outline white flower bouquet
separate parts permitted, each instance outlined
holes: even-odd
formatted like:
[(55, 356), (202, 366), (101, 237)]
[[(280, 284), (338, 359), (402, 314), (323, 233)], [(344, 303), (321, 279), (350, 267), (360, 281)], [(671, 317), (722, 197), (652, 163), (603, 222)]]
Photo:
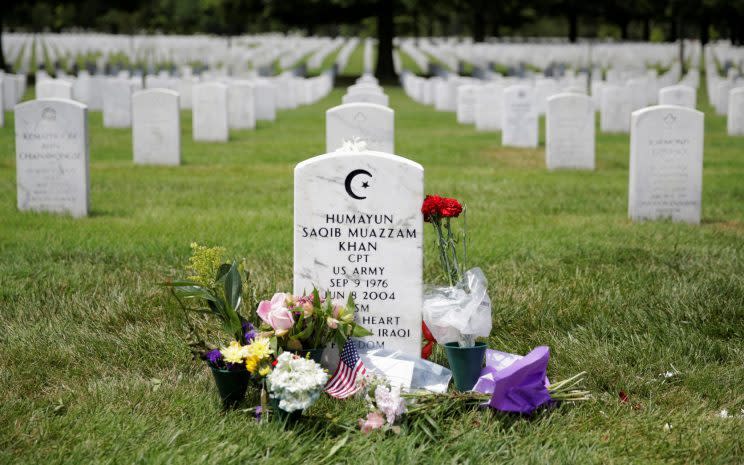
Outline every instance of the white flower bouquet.
[(302, 358), (288, 352), (283, 352), (277, 359), (275, 368), (267, 377), (269, 393), (271, 398), (279, 401), (278, 408), (289, 413), (305, 409), (312, 405), (320, 396), (328, 379), (328, 374), (319, 364), (309, 358)]

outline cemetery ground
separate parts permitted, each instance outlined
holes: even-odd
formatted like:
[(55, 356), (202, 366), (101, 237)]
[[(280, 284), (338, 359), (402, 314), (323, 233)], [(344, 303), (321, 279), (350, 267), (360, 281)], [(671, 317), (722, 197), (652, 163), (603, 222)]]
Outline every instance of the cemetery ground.
[[(276, 123), (259, 122), (256, 131), (232, 131), (229, 144), (192, 142), (190, 112), (182, 112), (182, 167), (134, 166), (130, 129), (103, 129), (100, 112), (90, 112), (91, 216), (82, 220), (47, 214), (19, 213), (16, 209), (13, 115), (8, 111), (0, 141), (0, 463), (242, 463), (271, 460), (275, 463), (742, 463), (744, 441), (744, 139), (725, 135), (725, 118), (715, 116), (700, 92), (706, 119), (702, 225), (696, 226), (666, 222), (631, 223), (627, 218), (629, 137), (597, 133), (597, 171), (546, 171), (542, 136), (539, 150), (501, 148), (499, 133), (478, 133), (471, 126), (456, 125), (454, 113), (439, 113), (409, 100), (400, 89), (387, 88), (396, 116), (396, 152), (424, 165), (427, 192), (453, 196), (468, 204), (469, 264), (483, 268), (490, 284), (494, 323), (488, 346), (521, 354), (541, 344), (552, 347), (549, 376), (556, 381), (586, 370), (594, 400), (576, 405), (561, 405), (527, 419), (488, 411), (431, 412), (435, 425), (365, 436), (356, 431), (356, 420), (366, 414), (365, 402), (324, 399), (311, 408), (302, 422), (285, 430), (277, 423), (258, 425), (247, 411), (221, 412), (214, 383), (204, 363), (192, 361), (171, 300), (159, 283), (182, 272), (192, 241), (226, 247), (231, 254), (247, 257), (252, 278), (246, 300), (251, 307), (277, 290), (292, 290), (293, 166), (324, 151), (324, 111), (342, 100), (339, 89), (317, 104), (279, 113)], [(426, 229), (425, 282), (439, 280), (432, 230)], [(258, 404), (257, 392), (251, 392), (245, 408)], [(447, 357), (437, 348), (433, 359), (445, 365)]]

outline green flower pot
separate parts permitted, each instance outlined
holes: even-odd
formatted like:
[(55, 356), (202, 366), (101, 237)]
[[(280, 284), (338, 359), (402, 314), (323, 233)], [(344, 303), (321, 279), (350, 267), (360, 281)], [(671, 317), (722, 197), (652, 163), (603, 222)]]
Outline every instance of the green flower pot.
[(274, 421), (278, 421), (286, 423), (292, 423), (296, 422), (301, 418), (302, 414), (302, 410), (296, 410), (292, 412), (288, 412), (284, 410), (279, 407), (280, 400), (277, 398), (270, 398), (269, 403), (271, 407), (272, 417), (271, 417)]
[(476, 342), (475, 347), (460, 347), (458, 342), (447, 342), (444, 347), (452, 373), (455, 386), (457, 390), (463, 392), (471, 390), (479, 378), (484, 361), (486, 348), (486, 344), (482, 342)]
[(310, 349), (292, 350), (291, 352), (299, 356), (300, 357), (305, 358), (309, 353), (309, 358), (319, 364), (321, 363), (322, 355), (325, 349), (326, 348), (313, 348), (315, 349)]
[(210, 366), (216, 384), (223, 404), (227, 408), (233, 407), (244, 399), (250, 378), (250, 374), (246, 369), (233, 371), (229, 370), (220, 369)]

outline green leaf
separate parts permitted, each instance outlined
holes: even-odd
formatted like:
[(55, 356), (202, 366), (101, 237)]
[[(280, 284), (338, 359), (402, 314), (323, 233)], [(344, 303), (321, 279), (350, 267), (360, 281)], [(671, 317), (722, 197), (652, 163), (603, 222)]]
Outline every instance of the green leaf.
[(347, 443), (349, 437), (348, 434), (347, 434), (333, 446), (330, 450), (328, 455), (326, 456), (326, 460), (330, 459), (331, 457)]
[(339, 355), (342, 350), (344, 345), (345, 345), (346, 339), (340, 332), (335, 332), (334, 335), (334, 341), (338, 347)]
[(351, 336), (354, 337), (363, 337), (372, 335), (373, 333), (367, 329), (362, 326), (358, 325), (354, 325), (353, 330)]
[(216, 274), (215, 281), (217, 282), (221, 281), (224, 276), (229, 272), (233, 265), (229, 263), (223, 263), (218, 269)]
[(270, 347), (275, 355), (278, 355), (278, 341), (276, 336), (272, 336), (269, 341)]
[(202, 286), (197, 283), (192, 281), (184, 280), (181, 280), (177, 281), (173, 281), (162, 283), (161, 283), (163, 286), (174, 287), (195, 286), (200, 287)]
[(299, 339), (303, 340), (307, 339), (312, 333), (314, 328), (314, 323), (313, 319), (307, 319), (309, 320), (304, 320), (306, 321), (306, 325), (305, 329), (295, 336)]
[(242, 294), (242, 282), (240, 274), (235, 263), (234, 262), (224, 276), (224, 284), (225, 296), (229, 305), (232, 309), (237, 310), (241, 304)]
[(320, 298), (318, 289), (314, 287), (313, 290), (313, 306), (316, 308), (320, 308)]
[(218, 299), (211, 290), (200, 286), (183, 286), (181, 287), (177, 287), (174, 289), (176, 293), (179, 297), (186, 298), (200, 298), (204, 299), (208, 301), (217, 301)]

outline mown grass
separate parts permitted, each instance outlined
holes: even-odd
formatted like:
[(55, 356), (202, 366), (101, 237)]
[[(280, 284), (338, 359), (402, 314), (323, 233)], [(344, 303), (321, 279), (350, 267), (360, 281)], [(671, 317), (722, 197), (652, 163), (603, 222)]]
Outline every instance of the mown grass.
[[(598, 135), (596, 172), (546, 172), (543, 151), (502, 148), (499, 134), (480, 133), (455, 123), (455, 116), (410, 102), (398, 88), (387, 89), (396, 112), (396, 151), (425, 165), (427, 191), (454, 196), (468, 203), (472, 266), (482, 266), (489, 280), (495, 321), (489, 345), (521, 354), (540, 344), (551, 345), (550, 377), (557, 380), (586, 369), (594, 400), (578, 405), (565, 405), (525, 418), (474, 410), (439, 420), (441, 439), (436, 442), (405, 426), (401, 434), (363, 436), (345, 429), (366, 412), (363, 402), (320, 401), (295, 428), (257, 424), (249, 411), (221, 411), (211, 375), (203, 364), (191, 361), (169, 299), (157, 283), (178, 273), (186, 261), (191, 240), (220, 245), (250, 261), (253, 280), (247, 298), (251, 305), (275, 291), (291, 289), (292, 251), (292, 169), (297, 162), (324, 151), (324, 110), (340, 102), (340, 88), (316, 105), (280, 113), (275, 124), (261, 123), (255, 131), (234, 131), (228, 144), (193, 143), (190, 114), (182, 113), (183, 166), (172, 168), (133, 166), (130, 130), (103, 129), (100, 113), (90, 113), (92, 215), (84, 219), (16, 212), (13, 113), (8, 113), (0, 138), (0, 460), (4, 463), (501, 463), (741, 463), (744, 452), (744, 265), (744, 140), (725, 136), (725, 120), (707, 111), (702, 225), (692, 226), (662, 222), (633, 224), (627, 220), (628, 135)], [(431, 232), (427, 230), (426, 282), (439, 280)], [(345, 438), (345, 444), (329, 457), (332, 446)], [(256, 404), (256, 392), (251, 392), (245, 408)], [(719, 418), (720, 409), (727, 409), (735, 418)], [(619, 401), (620, 390), (628, 394), (628, 402)], [(446, 363), (440, 350), (434, 359)]]

